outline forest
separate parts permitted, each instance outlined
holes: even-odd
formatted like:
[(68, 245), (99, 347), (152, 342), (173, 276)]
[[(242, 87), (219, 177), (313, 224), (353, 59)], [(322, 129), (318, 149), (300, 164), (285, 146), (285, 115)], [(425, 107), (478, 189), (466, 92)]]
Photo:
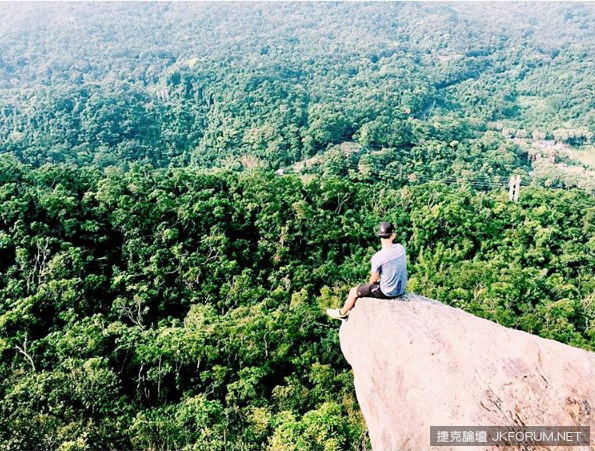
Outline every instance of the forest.
[[(409, 289), (503, 325), (595, 351), (595, 122), (594, 67), (595, 6), (584, 3), (114, 3), (5, 3), (0, 40), (0, 450), (46, 449), (67, 450), (122, 449), (167, 450), (370, 450), (366, 427), (355, 397), (352, 373), (339, 348), (338, 326), (324, 315), (325, 308), (340, 306), (350, 287), (367, 279), (370, 258), (380, 245), (374, 231), (379, 221), (391, 220), (408, 254)], [(518, 203), (508, 200), (508, 180), (518, 174), (523, 182)]]

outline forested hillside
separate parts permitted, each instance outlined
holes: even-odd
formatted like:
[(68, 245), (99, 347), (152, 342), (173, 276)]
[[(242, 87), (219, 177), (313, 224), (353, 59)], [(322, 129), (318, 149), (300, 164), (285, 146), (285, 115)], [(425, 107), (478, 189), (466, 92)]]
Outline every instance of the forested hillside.
[[(595, 349), (595, 127), (594, 64), (595, 6), (577, 3), (542, 4), (288, 3), (17, 3), (4, 5), (0, 29), (0, 450), (42, 449), (333, 450), (369, 448), (366, 429), (356, 402), (351, 374), (338, 346), (337, 327), (322, 314), (327, 306), (339, 306), (351, 285), (365, 281), (377, 242), (374, 232), (379, 220), (392, 220), (409, 255), (409, 289), (506, 325), (587, 349)], [(505, 186), (513, 173), (523, 176), (520, 202), (509, 201)]]
[(521, 137), (553, 137), (555, 133), (573, 143), (591, 142), (595, 127), (592, 60), (595, 29), (595, 9), (589, 4), (549, 4), (474, 5), (397, 3), (383, 4), (187, 4), (183, 3), (123, 4), (6, 4), (7, 18), (0, 26), (0, 80), (1, 148), (37, 165), (47, 162), (93, 163), (102, 166), (147, 160), (161, 167), (191, 163), (203, 166), (255, 165), (275, 168), (308, 158), (334, 144), (354, 140), (363, 147), (380, 146), (395, 150), (404, 159), (418, 162), (423, 151), (467, 154), (486, 129)]

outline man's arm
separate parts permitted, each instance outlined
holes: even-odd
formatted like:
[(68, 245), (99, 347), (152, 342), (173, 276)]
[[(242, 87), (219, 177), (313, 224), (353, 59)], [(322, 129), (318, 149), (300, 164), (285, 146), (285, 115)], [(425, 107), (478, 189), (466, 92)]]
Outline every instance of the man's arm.
[(378, 272), (371, 272), (370, 275), (369, 283), (373, 284), (374, 283), (378, 282), (380, 279), (380, 273)]
[(371, 267), (369, 283), (373, 284), (374, 283), (378, 282), (380, 279), (380, 266), (378, 261), (377, 254), (376, 254), (372, 257), (371, 262)]

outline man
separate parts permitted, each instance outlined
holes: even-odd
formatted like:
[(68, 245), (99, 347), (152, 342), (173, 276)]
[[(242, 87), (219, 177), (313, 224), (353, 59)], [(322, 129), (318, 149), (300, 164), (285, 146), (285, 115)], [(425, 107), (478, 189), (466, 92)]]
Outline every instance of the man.
[(382, 248), (371, 258), (371, 269), (369, 283), (351, 289), (342, 309), (327, 309), (327, 313), (331, 318), (340, 319), (346, 319), (359, 297), (369, 297), (383, 299), (389, 299), (399, 297), (404, 294), (406, 287), (407, 273), (405, 248), (400, 244), (393, 243), (395, 236), (394, 226), (388, 222), (381, 222), (377, 234), (381, 238)]

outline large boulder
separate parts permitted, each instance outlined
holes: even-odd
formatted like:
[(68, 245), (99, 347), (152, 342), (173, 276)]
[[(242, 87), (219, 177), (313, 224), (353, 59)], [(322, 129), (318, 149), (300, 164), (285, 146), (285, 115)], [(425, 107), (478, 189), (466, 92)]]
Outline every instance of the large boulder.
[(450, 447), (430, 447), (430, 426), (592, 426), (591, 449), (595, 449), (595, 353), (590, 352), (508, 328), (420, 296), (410, 294), (403, 300), (359, 299), (348, 319), (342, 323), (340, 330), (341, 349), (353, 369), (357, 399), (367, 423), (373, 450), (380, 451), (435, 449), (446, 450)]

